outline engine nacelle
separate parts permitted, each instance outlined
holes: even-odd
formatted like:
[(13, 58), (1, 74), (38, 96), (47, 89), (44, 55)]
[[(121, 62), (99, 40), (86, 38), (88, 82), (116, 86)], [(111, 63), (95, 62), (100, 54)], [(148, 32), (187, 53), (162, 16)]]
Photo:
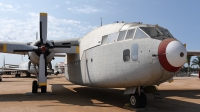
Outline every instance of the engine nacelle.
[[(39, 62), (40, 55), (40, 51), (36, 51), (34, 52), (28, 52), (28, 53), (31, 63), (36, 64), (40, 63)], [(54, 52), (50, 52), (48, 50), (45, 54), (46, 56), (46, 60), (47, 62), (46, 63), (50, 62), (52, 60), (54, 56)], [(36, 46), (41, 46), (41, 45), (39, 40), (37, 40), (33, 42), (29, 45)], [(47, 47), (52, 46), (54, 45), (49, 41), (47, 41), (46, 44)]]

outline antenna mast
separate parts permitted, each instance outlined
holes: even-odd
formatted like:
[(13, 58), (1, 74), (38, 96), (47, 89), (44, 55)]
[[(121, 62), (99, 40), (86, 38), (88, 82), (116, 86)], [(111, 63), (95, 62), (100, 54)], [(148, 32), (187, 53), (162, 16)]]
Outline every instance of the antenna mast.
[(101, 18), (101, 27), (102, 25), (102, 16)]

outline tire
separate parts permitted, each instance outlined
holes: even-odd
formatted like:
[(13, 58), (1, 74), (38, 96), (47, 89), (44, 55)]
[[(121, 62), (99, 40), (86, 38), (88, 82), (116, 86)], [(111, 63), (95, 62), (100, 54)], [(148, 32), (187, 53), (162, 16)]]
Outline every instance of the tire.
[(32, 83), (32, 93), (37, 93), (38, 89), (38, 85), (36, 80), (35, 79)]
[(137, 92), (134, 94), (130, 95), (130, 98), (129, 99), (131, 107), (136, 108), (140, 107), (141, 103), (141, 99), (138, 93)]
[(16, 77), (19, 75), (15, 74), (15, 78)]
[(41, 93), (46, 93), (47, 87), (48, 86), (41, 86)]
[(30, 73), (26, 73), (26, 77), (30, 77), (31, 76)]
[(145, 108), (147, 104), (147, 98), (144, 92), (142, 92), (140, 93), (141, 103), (140, 108)]
[(0, 82), (2, 82), (2, 79), (0, 77)]

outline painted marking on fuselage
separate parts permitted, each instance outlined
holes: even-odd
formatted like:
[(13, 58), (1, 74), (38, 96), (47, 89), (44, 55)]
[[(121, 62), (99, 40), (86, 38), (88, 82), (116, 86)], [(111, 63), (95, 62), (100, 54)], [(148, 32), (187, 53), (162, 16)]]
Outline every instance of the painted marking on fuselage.
[(76, 52), (78, 55), (79, 51), (79, 46), (76, 46)]
[(6, 44), (3, 44), (3, 52), (6, 52), (7, 48)]

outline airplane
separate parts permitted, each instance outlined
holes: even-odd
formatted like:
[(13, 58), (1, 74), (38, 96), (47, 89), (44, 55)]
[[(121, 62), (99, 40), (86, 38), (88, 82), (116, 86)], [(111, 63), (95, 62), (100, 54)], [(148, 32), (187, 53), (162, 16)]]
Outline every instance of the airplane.
[[(22, 60), (21, 64), (17, 65), (11, 64), (5, 64), (5, 57), (4, 55), (3, 65), (1, 69), (2, 69), (2, 75), (3, 73), (6, 74), (11, 74), (11, 72), (16, 72), (15, 77), (20, 77), (21, 75), (21, 73), (25, 73), (26, 75), (26, 77), (30, 77), (32, 73), (33, 74), (37, 74), (38, 68), (37, 66), (35, 70), (35, 68), (33, 64), (29, 61), (27, 62), (23, 62), (23, 58), (22, 56)], [(47, 73), (50, 74), (54, 73), (52, 67), (51, 63), (48, 63), (48, 66)]]
[(187, 54), (193, 55), (193, 53), (200, 54), (200, 51), (187, 51), (185, 46), (169, 32), (169, 30), (159, 25), (144, 24), (140, 22), (125, 23), (125, 22), (120, 23), (118, 22), (101, 26), (93, 30), (81, 38), (75, 38), (59, 40), (47, 40), (47, 13), (40, 13), (40, 39), (30, 43), (8, 42), (0, 42), (0, 52), (28, 55), (30, 60), (35, 66), (39, 66), (39, 74), (37, 74), (37, 82), (35, 79), (32, 84), (32, 93), (37, 93), (39, 87), (42, 93), (46, 93), (47, 80), (46, 77), (47, 63), (53, 59), (55, 53), (66, 53), (65, 72), (65, 78), (69, 81), (75, 84), (86, 86), (102, 88), (126, 88), (123, 94), (130, 94), (129, 101), (131, 106), (136, 108), (141, 107), (146, 107), (147, 103), (147, 99), (145, 91), (150, 87), (157, 85), (159, 85), (164, 82), (171, 79), (181, 68), (185, 62)]
[(64, 62), (59, 62), (55, 64), (54, 69), (54, 74), (56, 75), (64, 73), (64, 69), (65, 65)]
[[(21, 75), (21, 73), (25, 73), (26, 75), (26, 77), (30, 77), (32, 73), (33, 74), (37, 74), (38, 70), (38, 68), (36, 65), (36, 70), (33, 64), (29, 61), (28, 62), (24, 62), (18, 65), (6, 64), (4, 64), (8, 66), (4, 66), (3, 71), (5, 71), (5, 73), (9, 72), (7, 73), (14, 71), (16, 72), (15, 77), (20, 77)], [(55, 73), (52, 71), (54, 71), (51, 67), (50, 69), (51, 65), (50, 65), (47, 70), (47, 73), (50, 74)]]

